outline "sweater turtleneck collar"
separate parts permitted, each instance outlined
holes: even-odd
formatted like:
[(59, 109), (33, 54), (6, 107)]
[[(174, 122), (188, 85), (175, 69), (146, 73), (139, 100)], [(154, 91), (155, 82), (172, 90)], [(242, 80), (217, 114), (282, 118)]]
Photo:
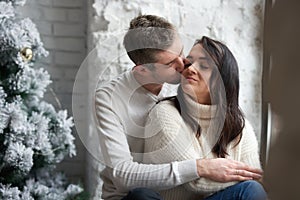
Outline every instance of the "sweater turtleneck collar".
[(206, 105), (198, 103), (192, 99), (189, 95), (185, 94), (184, 95), (184, 100), (186, 104), (187, 108), (186, 113), (191, 116), (194, 120), (198, 121), (199, 125), (203, 128), (207, 128), (209, 126), (211, 119), (215, 118), (217, 105)]

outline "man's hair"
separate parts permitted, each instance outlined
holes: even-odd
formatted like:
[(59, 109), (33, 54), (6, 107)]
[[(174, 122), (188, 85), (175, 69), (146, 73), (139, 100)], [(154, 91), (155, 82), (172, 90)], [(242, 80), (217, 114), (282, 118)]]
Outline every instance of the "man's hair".
[(164, 18), (153, 15), (141, 15), (131, 20), (129, 29), (124, 38), (123, 43), (128, 55), (133, 62), (137, 65), (144, 64), (149, 64), (157, 62), (156, 54), (163, 51), (170, 47), (173, 43), (175, 38), (175, 27)]

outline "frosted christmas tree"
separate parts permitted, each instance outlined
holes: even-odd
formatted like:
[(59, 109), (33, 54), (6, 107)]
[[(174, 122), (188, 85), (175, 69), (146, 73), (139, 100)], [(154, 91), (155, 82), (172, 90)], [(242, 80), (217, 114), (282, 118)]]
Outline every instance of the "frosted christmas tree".
[(18, 17), (15, 12), (16, 6), (23, 6), (26, 0), (0, 0), (0, 199), (26, 200), (41, 199), (51, 199), (55, 200), (66, 199), (78, 199), (82, 191), (81, 187), (72, 184), (68, 185), (63, 175), (55, 172), (55, 165), (63, 160), (65, 156), (73, 156), (76, 154), (74, 142), (74, 138), (71, 132), (71, 128), (73, 124), (72, 118), (68, 117), (66, 111), (56, 111), (52, 105), (42, 100), (46, 87), (51, 83), (49, 74), (43, 69), (34, 67), (34, 63), (37, 59), (47, 56), (47, 52), (44, 48), (37, 29), (33, 22), (27, 18), (23, 19)]

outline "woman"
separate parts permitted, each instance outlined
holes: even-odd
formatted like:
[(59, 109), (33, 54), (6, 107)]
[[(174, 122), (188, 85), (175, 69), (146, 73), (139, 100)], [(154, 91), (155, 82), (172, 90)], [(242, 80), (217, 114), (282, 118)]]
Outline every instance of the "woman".
[[(153, 108), (149, 115), (147, 126), (145, 132), (145, 146), (144, 163), (165, 163), (182, 160), (200, 158), (228, 158), (243, 162), (249, 165), (257, 168), (261, 168), (258, 151), (258, 143), (254, 132), (250, 124), (244, 117), (238, 105), (239, 85), (239, 79), (237, 62), (228, 48), (220, 42), (211, 39), (206, 36), (196, 42), (187, 57), (191, 61), (191, 66), (187, 67), (182, 73), (182, 80), (179, 88), (177, 97), (173, 100), (162, 101)], [(172, 189), (161, 191), (161, 195), (166, 199), (174, 200), (177, 199), (200, 199), (203, 197), (213, 198), (213, 194), (221, 190), (238, 183), (236, 182), (219, 183), (201, 177), (197, 180)], [(257, 184), (261, 194), (265, 197), (265, 194), (261, 186)]]

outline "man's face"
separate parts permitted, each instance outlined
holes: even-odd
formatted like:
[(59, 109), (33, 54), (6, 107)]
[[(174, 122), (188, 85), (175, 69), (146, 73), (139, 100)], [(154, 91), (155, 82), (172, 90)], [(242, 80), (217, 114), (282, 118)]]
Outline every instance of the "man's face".
[(181, 76), (181, 72), (182, 72), (184, 68), (185, 60), (183, 53), (183, 46), (178, 36), (176, 36), (176, 38), (173, 43), (172, 46), (165, 50), (157, 54), (157, 62), (154, 64), (155, 68), (152, 72), (152, 76), (155, 82), (158, 83), (162, 84), (165, 82), (173, 84), (176, 84), (180, 82)]

